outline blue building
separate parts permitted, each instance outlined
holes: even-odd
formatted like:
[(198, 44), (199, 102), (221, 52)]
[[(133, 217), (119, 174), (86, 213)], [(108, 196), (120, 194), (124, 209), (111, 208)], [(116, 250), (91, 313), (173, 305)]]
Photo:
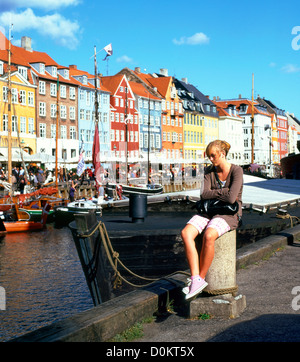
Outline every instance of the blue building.
[[(74, 65), (70, 67), (70, 73), (73, 78), (76, 79), (79, 84), (78, 89), (78, 123), (79, 147), (85, 151), (85, 156), (84, 156), (86, 164), (90, 165), (92, 162), (92, 150), (94, 138), (94, 133), (96, 116), (95, 105), (95, 77), (87, 72), (78, 70)], [(100, 158), (103, 163), (111, 156), (110, 137), (110, 121), (109, 117), (110, 111), (110, 103), (109, 101), (110, 93), (102, 87), (102, 89), (98, 78), (97, 90), (98, 102), (98, 111), (100, 147)]]

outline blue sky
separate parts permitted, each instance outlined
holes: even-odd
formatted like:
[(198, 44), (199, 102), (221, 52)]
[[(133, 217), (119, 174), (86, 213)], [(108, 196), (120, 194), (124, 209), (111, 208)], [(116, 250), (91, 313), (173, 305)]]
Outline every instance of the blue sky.
[[(32, 38), (32, 46), (34, 50), (46, 52), (61, 65), (77, 64), (78, 68), (94, 73), (93, 54), (95, 45), (98, 52), (98, 72), (108, 75), (115, 74), (124, 67), (134, 68), (139, 67), (146, 72), (159, 72), (160, 68), (168, 68), (168, 74), (180, 79), (185, 77), (204, 94), (222, 98), (251, 97), (252, 85), (252, 73), (254, 73), (254, 86), (255, 96), (259, 95), (274, 102), (278, 107), (293, 113), (300, 119), (300, 38), (300, 4), (298, 0), (253, 1), (249, 2), (216, 0), (212, 1), (192, 0), (185, 2), (177, 0), (129, 0), (125, 1), (67, 0), (0, 0), (0, 26), (4, 27), (7, 36), (10, 22), (14, 23), (12, 32), (14, 44), (19, 45), (21, 37), (25, 35)], [(113, 53), (108, 62), (102, 61), (106, 53), (101, 49), (109, 43), (113, 44)]]

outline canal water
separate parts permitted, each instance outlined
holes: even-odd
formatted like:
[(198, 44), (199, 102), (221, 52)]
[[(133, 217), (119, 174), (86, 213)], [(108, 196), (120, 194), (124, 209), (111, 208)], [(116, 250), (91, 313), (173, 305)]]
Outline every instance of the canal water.
[(18, 233), (6, 235), (0, 242), (0, 343), (60, 320), (64, 319), (82, 311), (92, 308), (93, 304), (85, 279), (71, 233), (69, 228), (55, 229), (52, 224), (47, 224), (47, 229), (38, 232)]

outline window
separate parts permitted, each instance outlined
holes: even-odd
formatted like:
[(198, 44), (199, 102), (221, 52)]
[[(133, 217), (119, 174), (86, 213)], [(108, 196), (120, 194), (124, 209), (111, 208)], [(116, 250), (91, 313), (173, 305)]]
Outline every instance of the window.
[(66, 98), (66, 86), (65, 85), (61, 85), (60, 88), (60, 97), (62, 98)]
[(8, 100), (7, 96), (8, 88), (5, 86), (3, 86), (3, 101), (7, 101)]
[(26, 133), (26, 117), (20, 116), (20, 132), (22, 133)]
[(53, 83), (51, 83), (50, 86), (50, 95), (56, 97), (57, 95), (57, 84)]
[(17, 132), (17, 118), (16, 116), (12, 116), (12, 132)]
[(27, 68), (25, 67), (20, 67), (19, 65), (18, 70), (18, 71), (26, 80), (27, 78)]
[(3, 63), (4, 62), (0, 61), (0, 75), (3, 75)]
[(74, 87), (70, 87), (69, 90), (69, 95), (70, 99), (74, 100), (75, 98), (75, 88)]
[(40, 71), (38, 71), (42, 74), (45, 74), (45, 64), (41, 63), (40, 64), (40, 68), (39, 66)]
[(56, 125), (55, 124), (51, 124), (51, 138), (54, 139), (56, 138)]
[(34, 119), (32, 118), (28, 118), (28, 133), (33, 134), (34, 134)]
[(80, 120), (84, 120), (85, 113), (84, 109), (80, 109)]
[(114, 101), (115, 105), (115, 106), (119, 106), (119, 99), (117, 98), (115, 98), (115, 103)]
[(75, 120), (75, 107), (71, 106), (70, 107), (69, 112), (70, 120)]
[(46, 116), (46, 103), (44, 102), (39, 102), (39, 116)]
[(28, 105), (30, 106), (34, 106), (34, 93), (29, 91), (28, 94)]
[(44, 81), (39, 81), (39, 94), (41, 94), (45, 95), (46, 93), (46, 86)]
[(3, 125), (2, 129), (3, 128), (2, 130), (4, 131), (8, 131), (8, 116), (7, 114), (3, 114), (3, 122), (2, 127)]
[(60, 110), (60, 115), (61, 119), (65, 119), (67, 118), (67, 114), (66, 107), (65, 105), (61, 105)]
[(51, 112), (50, 116), (53, 118), (56, 118), (57, 105), (55, 104), (51, 104), (50, 108), (51, 106)]
[(66, 137), (67, 135), (67, 127), (64, 125), (62, 125), (61, 128), (61, 137), (59, 138), (64, 139), (68, 138)]
[(39, 125), (39, 129), (40, 137), (42, 138), (46, 138), (46, 124), (40, 123)]
[(75, 141), (76, 137), (76, 127), (72, 126), (70, 126), (70, 139), (74, 139)]
[(18, 90), (16, 88), (13, 88), (11, 89), (12, 103), (18, 103)]
[(20, 98), (20, 102), (22, 105), (26, 105), (26, 91), (24, 90), (20, 90), (20, 95), (19, 93)]

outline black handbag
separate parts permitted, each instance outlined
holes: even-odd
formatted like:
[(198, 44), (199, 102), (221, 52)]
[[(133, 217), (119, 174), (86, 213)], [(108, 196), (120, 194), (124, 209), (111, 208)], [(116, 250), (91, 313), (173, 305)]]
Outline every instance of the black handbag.
[[(202, 199), (198, 201), (197, 200), (195, 207), (197, 210), (199, 214), (205, 214), (211, 217), (218, 214), (221, 215), (233, 215), (237, 213), (239, 209), (239, 205), (237, 201), (236, 201), (232, 204), (216, 199)], [(214, 172), (216, 179), (219, 184), (220, 188), (223, 188), (223, 185), (218, 176), (216, 170), (214, 170)]]
[(205, 200), (201, 200), (197, 201), (194, 207), (196, 208), (199, 214), (203, 214), (207, 215), (211, 217), (218, 214), (221, 215), (233, 215), (237, 213), (239, 209), (239, 205), (237, 201), (236, 201), (232, 204), (216, 199), (207, 199)]

